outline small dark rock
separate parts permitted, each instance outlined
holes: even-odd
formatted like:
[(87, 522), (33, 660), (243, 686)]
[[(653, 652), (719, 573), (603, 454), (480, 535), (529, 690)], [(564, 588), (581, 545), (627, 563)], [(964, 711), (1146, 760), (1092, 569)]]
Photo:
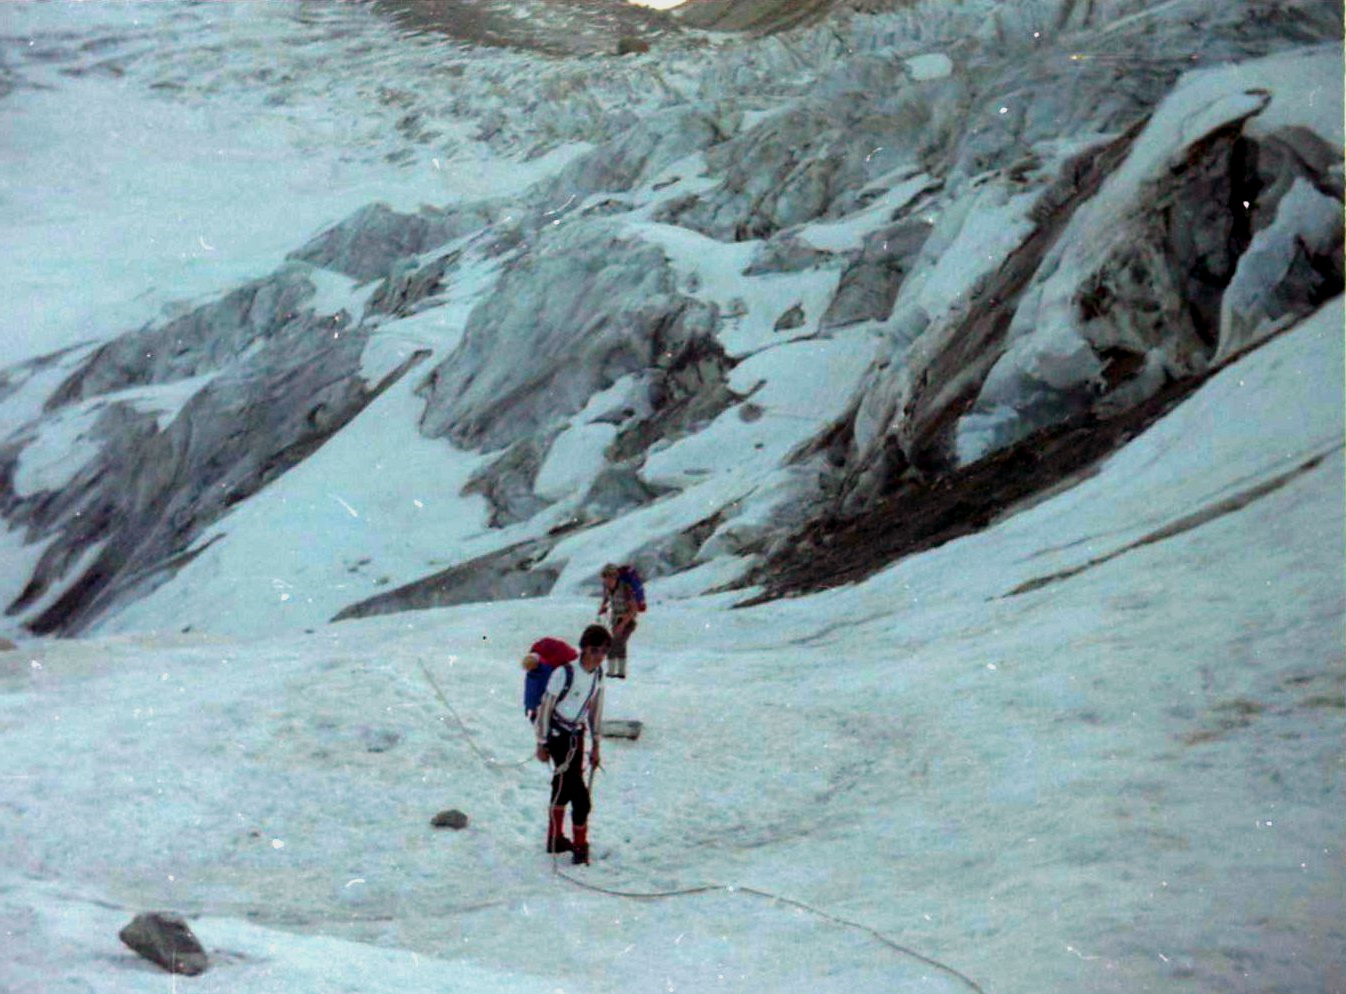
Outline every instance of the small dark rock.
[(139, 914), (118, 933), (121, 941), (134, 951), (170, 972), (192, 976), (202, 974), (209, 967), (205, 951), (183, 918), (175, 913), (153, 912)]
[(449, 828), (460, 830), (466, 827), (468, 823), (468, 818), (464, 813), (456, 809), (449, 809), (438, 813), (432, 818), (431, 825), (436, 828)]
[(617, 46), (617, 55), (622, 56), (629, 54), (642, 54), (650, 51), (650, 46), (648, 42), (638, 37), (632, 36), (623, 36), (619, 38)]
[(800, 327), (805, 323), (805, 313), (801, 305), (797, 303), (779, 317), (774, 326), (775, 331), (789, 330)]

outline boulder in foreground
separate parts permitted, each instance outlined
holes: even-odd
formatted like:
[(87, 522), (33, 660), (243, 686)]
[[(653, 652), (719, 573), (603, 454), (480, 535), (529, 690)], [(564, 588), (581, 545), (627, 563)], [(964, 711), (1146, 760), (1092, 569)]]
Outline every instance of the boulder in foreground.
[(207, 954), (181, 915), (162, 912), (138, 914), (119, 934), (120, 940), (137, 953), (173, 973), (195, 976), (204, 972), (208, 966)]

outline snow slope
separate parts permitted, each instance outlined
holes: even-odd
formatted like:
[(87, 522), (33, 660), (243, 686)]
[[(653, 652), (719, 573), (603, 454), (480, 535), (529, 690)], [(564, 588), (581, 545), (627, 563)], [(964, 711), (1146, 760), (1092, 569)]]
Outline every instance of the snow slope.
[(447, 115), (433, 124), (437, 148), (395, 123), (406, 114), (396, 83), (421, 74), (430, 57), (359, 4), (291, 4), (280, 0), (200, 5), (172, 3), (149, 7), (131, 0), (96, 3), (30, 3), (0, 5), (0, 29), (18, 85), (0, 104), (0, 130), (13, 138), (0, 144), (0, 227), (4, 243), (24, 250), (6, 254), (5, 294), (0, 302), (0, 366), (120, 331), (267, 273), (308, 236), (367, 203), (380, 200), (399, 210), (522, 189), (563, 164), (565, 154), (524, 162), (492, 156), (472, 125)]
[[(407, 990), (854, 992), (1289, 992), (1346, 990), (1346, 865), (1343, 861), (1343, 315), (1341, 297), (1230, 366), (1085, 479), (976, 534), (898, 563), (856, 586), (736, 611), (737, 594), (700, 593), (740, 574), (737, 547), (804, 488), (784, 457), (840, 415), (876, 346), (870, 321), (825, 336), (773, 324), (796, 299), (815, 325), (839, 278), (840, 266), (738, 279), (757, 243), (721, 243), (653, 219), (661, 204), (709, 185), (696, 155), (633, 188), (624, 230), (661, 247), (686, 292), (723, 312), (734, 390), (753, 393), (755, 420), (734, 409), (650, 455), (644, 471), (681, 492), (555, 544), (555, 596), (326, 624), (348, 603), (568, 522), (571, 495), (611, 433), (578, 417), (542, 466), (538, 489), (558, 503), (522, 526), (489, 530), (486, 502), (460, 492), (486, 459), (420, 435), (415, 378), (398, 381), (321, 449), (209, 528), (178, 578), (109, 619), (91, 640), (27, 640), (0, 656), (0, 872), (0, 991), (402, 992)], [(397, 37), (360, 5), (242, 4), (85, 5), (73, 29), (67, 4), (0, 4), (0, 36), (28, 53), (0, 67), (1, 127), (0, 224), (5, 265), (0, 366), (140, 323), (266, 272), (311, 232), (376, 199), (396, 207), (518, 193), (624, 126), (622, 111), (714, 93), (766, 121), (836, 61), (830, 85), (855, 85), (829, 37), (757, 42), (718, 64), (687, 52), (588, 67), (586, 82), (507, 53), (454, 53)], [(573, 638), (592, 616), (596, 566), (665, 539), (732, 504), (738, 515), (709, 541), (705, 565), (652, 582), (627, 682), (610, 687), (609, 715), (645, 721), (640, 741), (607, 743), (592, 830), (601, 859), (575, 872), (540, 853), (547, 784), (520, 714), (518, 656), (543, 633)], [(985, 185), (936, 231), (948, 246), (913, 285), (923, 307), (952, 307), (970, 290), (987, 237), (1014, 234), (1028, 205)], [(376, 379), (420, 348), (447, 357), (498, 269), (486, 256), (468, 256), (445, 306), (379, 325), (363, 360)], [(137, 910), (184, 911), (212, 955), (212, 971), (191, 981), (170, 979), (120, 946), (115, 933)], [(964, 72), (939, 31), (994, 7), (978, 0), (916, 26), (878, 19), (850, 36), (911, 55), (903, 74), (939, 86)], [(927, 188), (926, 173), (873, 166), (887, 190), (862, 209), (800, 228), (806, 246), (851, 251)], [(62, 480), (88, 442), (75, 409), (24, 455), (22, 487)], [(83, 351), (15, 373), (0, 418), (22, 425)], [(1339, 135), (1339, 96), (1287, 78), (1274, 113)], [(9, 603), (47, 545), (0, 532), (0, 587)], [(361, 310), (372, 289), (327, 273), (322, 308)], [(126, 398), (169, 418), (184, 398), (174, 384)], [(1021, 27), (1050, 4), (1025, 3), (1018, 15), (986, 17), (987, 36)], [(430, 816), (452, 806), (470, 815), (464, 832), (433, 831)], [(1153, 4), (1158, 25), (1194, 7)], [(622, 401), (623, 380), (582, 413)]]
[[(711, 889), (644, 902), (586, 890), (555, 874), (540, 848), (547, 788), (519, 711), (517, 656), (540, 633), (574, 634), (594, 604), (565, 598), (471, 606), (339, 624), (314, 635), (255, 640), (135, 635), (34, 645), (2, 657), (6, 753), (0, 823), (9, 848), (0, 912), (19, 954), (0, 969), (7, 991), (141, 990), (150, 977), (113, 932), (136, 909), (168, 906), (188, 913), (216, 963), (200, 990), (404, 989), (839, 991), (1293, 991), (1338, 989), (1345, 946), (1341, 836), (1342, 408), (1322, 399), (1342, 390), (1341, 302), (1229, 368), (1083, 483), (988, 530), (896, 565), (859, 586), (738, 611), (723, 597), (655, 603), (637, 636), (631, 680), (611, 689), (610, 715), (646, 721), (639, 742), (607, 744), (592, 833), (603, 858), (575, 875), (586, 884), (639, 893)], [(466, 831), (437, 834), (427, 820), (445, 806), (468, 812)]]

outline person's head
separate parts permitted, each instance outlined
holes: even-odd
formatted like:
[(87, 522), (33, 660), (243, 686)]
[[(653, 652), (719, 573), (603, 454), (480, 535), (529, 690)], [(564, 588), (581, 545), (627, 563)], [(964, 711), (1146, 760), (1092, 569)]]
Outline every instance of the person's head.
[(609, 563), (604, 566), (601, 572), (602, 582), (606, 590), (612, 590), (616, 585), (620, 573), (620, 569), (617, 565)]
[(582, 665), (586, 670), (591, 671), (601, 665), (606, 656), (612, 641), (612, 637), (608, 630), (602, 625), (595, 624), (587, 627), (582, 634), (580, 640), (580, 660)]

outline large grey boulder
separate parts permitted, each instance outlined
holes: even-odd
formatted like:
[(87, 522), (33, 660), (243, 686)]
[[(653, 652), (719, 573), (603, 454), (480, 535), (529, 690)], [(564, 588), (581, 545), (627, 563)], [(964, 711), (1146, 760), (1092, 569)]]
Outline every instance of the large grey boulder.
[(182, 916), (166, 912), (140, 913), (118, 933), (121, 941), (137, 953), (172, 973), (194, 976), (205, 972), (209, 964), (206, 952)]

